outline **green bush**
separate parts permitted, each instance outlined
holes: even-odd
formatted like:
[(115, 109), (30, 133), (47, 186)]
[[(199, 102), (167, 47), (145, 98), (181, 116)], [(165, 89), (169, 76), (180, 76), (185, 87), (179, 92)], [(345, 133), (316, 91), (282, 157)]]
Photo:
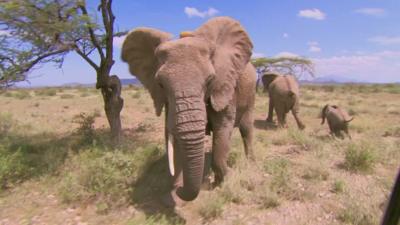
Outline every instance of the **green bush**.
[(333, 183), (332, 192), (339, 194), (337, 193), (343, 193), (345, 189), (345, 184), (344, 182), (340, 180), (337, 180)]
[(70, 94), (64, 94), (60, 95), (60, 98), (63, 99), (69, 99), (74, 98), (74, 95)]
[(140, 90), (136, 90), (131, 96), (133, 97), (131, 98), (137, 99), (141, 97), (141, 95), (142, 95)]
[(6, 146), (0, 145), (0, 189), (3, 189), (9, 186), (13, 183), (17, 182), (25, 178), (30, 175), (31, 171), (29, 159), (30, 158), (26, 157), (21, 149), (17, 149), (16, 151), (10, 152)]
[(20, 99), (24, 99), (31, 98), (31, 96), (29, 92), (30, 91), (24, 90), (20, 90), (16, 91), (13, 95), (15, 98)]
[(257, 199), (257, 201), (261, 206), (261, 207), (265, 209), (274, 208), (278, 207), (280, 204), (278, 195), (274, 192), (269, 189), (270, 188), (266, 186), (261, 190)]
[(304, 173), (302, 177), (307, 180), (310, 180), (323, 181), (327, 180), (329, 176), (329, 172), (328, 171), (324, 169), (319, 166), (313, 166), (308, 168), (307, 168)]
[(7, 135), (9, 131), (10, 131), (14, 124), (14, 122), (11, 114), (4, 114), (0, 113), (0, 138)]
[(134, 218), (129, 220), (126, 225), (177, 225), (186, 224), (183, 220), (178, 217), (174, 216), (169, 216), (161, 214), (159, 214), (148, 216), (141, 214), (137, 215), (137, 213)]
[(40, 96), (55, 96), (57, 94), (57, 90), (52, 88), (45, 88), (41, 89), (35, 90), (35, 95)]
[(364, 172), (368, 172), (372, 170), (376, 162), (376, 155), (374, 149), (370, 144), (366, 143), (357, 144), (351, 143), (347, 148), (346, 152), (345, 153), (345, 159), (344, 166), (347, 170), (354, 171)]
[(270, 159), (265, 161), (264, 164), (264, 171), (272, 175), (272, 178), (270, 184), (270, 188), (274, 191), (278, 193), (283, 193), (287, 191), (290, 187), (291, 178), (291, 174), (289, 173), (290, 161), (284, 158), (279, 158), (275, 159)]
[(345, 209), (344, 209), (339, 213), (338, 218), (341, 221), (347, 224), (358, 225), (373, 225), (378, 224), (378, 221), (376, 216), (371, 213), (368, 209), (364, 207), (360, 204), (348, 203)]
[(215, 195), (213, 196), (209, 196), (201, 205), (198, 212), (206, 221), (211, 221), (221, 216), (223, 212), (226, 202), (225, 198)]
[(75, 123), (79, 124), (79, 126), (76, 131), (77, 134), (81, 136), (82, 140), (81, 138), (83, 144), (90, 144), (94, 141), (95, 137), (95, 133), (94, 124), (96, 118), (100, 116), (100, 114), (98, 111), (94, 111), (94, 112), (89, 114), (87, 113), (81, 113), (78, 115), (74, 116), (73, 121)]
[(150, 145), (136, 149), (133, 153), (120, 151), (115, 151), (111, 152), (102, 150), (94, 147), (81, 152), (70, 159), (69, 167), (65, 168), (59, 187), (59, 193), (64, 202), (72, 202), (84, 200), (96, 197), (101, 201), (111, 206), (128, 200), (133, 185), (138, 178), (152, 162), (160, 158), (163, 152), (158, 146)]
[(385, 137), (389, 136), (396, 137), (400, 137), (400, 127), (392, 127), (388, 129), (384, 132), (383, 136)]

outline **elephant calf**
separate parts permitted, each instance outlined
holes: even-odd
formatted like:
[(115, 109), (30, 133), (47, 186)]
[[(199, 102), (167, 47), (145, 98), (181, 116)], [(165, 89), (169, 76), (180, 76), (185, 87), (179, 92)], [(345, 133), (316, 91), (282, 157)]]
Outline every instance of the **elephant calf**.
[(339, 137), (343, 138), (341, 131), (344, 131), (348, 136), (351, 140), (351, 136), (348, 131), (348, 123), (353, 120), (353, 117), (349, 116), (349, 114), (343, 109), (335, 105), (332, 105), (326, 104), (322, 110), (322, 120), (321, 124), (324, 124), (326, 118), (331, 134), (333, 134), (337, 137)]
[(273, 122), (273, 110), (275, 109), (278, 118), (278, 122), (280, 127), (286, 127), (286, 114), (291, 110), (299, 129), (304, 129), (305, 125), (301, 121), (298, 115), (299, 109), (299, 86), (296, 80), (293, 76), (289, 75), (281, 75), (273, 73), (267, 73), (263, 75), (262, 80), (264, 88), (264, 91), (268, 91), (270, 99), (269, 102), (269, 107), (268, 116), (266, 120), (268, 122)]

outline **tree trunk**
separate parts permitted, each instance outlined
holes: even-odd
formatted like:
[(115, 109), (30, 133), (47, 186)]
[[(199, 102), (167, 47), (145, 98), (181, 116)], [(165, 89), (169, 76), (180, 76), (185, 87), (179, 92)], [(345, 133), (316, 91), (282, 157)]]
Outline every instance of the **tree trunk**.
[(123, 100), (121, 96), (121, 83), (119, 79), (116, 75), (108, 76), (107, 82), (106, 80), (105, 85), (101, 85), (101, 90), (104, 102), (104, 107), (109, 124), (111, 129), (111, 133), (112, 141), (117, 144), (119, 143), (122, 131), (121, 121), (120, 117), (120, 113), (123, 107)]

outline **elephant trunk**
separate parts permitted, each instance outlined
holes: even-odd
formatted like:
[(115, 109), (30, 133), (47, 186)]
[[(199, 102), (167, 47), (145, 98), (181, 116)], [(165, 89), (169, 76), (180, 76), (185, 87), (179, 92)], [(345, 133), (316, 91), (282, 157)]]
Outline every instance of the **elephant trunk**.
[(195, 199), (199, 193), (201, 184), (202, 182), (204, 166), (204, 141), (205, 135), (206, 115), (205, 106), (201, 98), (195, 97), (186, 97), (176, 100), (176, 128), (175, 132), (177, 144), (180, 150), (182, 162), (183, 182), (183, 187), (177, 188), (177, 195), (182, 199), (186, 201), (191, 201)]

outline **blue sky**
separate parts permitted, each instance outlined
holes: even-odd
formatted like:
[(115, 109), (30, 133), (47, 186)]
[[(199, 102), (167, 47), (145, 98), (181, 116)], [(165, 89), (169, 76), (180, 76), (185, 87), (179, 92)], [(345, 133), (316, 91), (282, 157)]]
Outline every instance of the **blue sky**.
[[(338, 0), (334, 1), (300, 0), (286, 0), (274, 1), (256, 0), (252, 1), (232, 0), (200, 0), (196, 1), (186, 0), (153, 1), (143, 0), (130, 1), (126, 0), (115, 0), (113, 7), (116, 18), (116, 29), (121, 30), (129, 30), (139, 26), (151, 27), (172, 33), (176, 36), (182, 31), (195, 29), (212, 16), (230, 16), (240, 21), (250, 35), (254, 45), (254, 51), (253, 56), (304, 56), (313, 60), (316, 67), (316, 76), (335, 76), (359, 81), (378, 82), (400, 82), (400, 4), (400, 0)], [(46, 65), (30, 74), (30, 84), (24, 83), (20, 85), (36, 86), (59, 85), (73, 82), (86, 83), (95, 83), (95, 73), (90, 66), (83, 61), (75, 54), (71, 53), (66, 59), (62, 70), (58, 69), (51, 65)], [(115, 43), (115, 63), (112, 72), (122, 78), (130, 78), (127, 66), (120, 61), (120, 47), (124, 38), (116, 38)], [(90, 7), (93, 11), (98, 0), (89, 0)]]

